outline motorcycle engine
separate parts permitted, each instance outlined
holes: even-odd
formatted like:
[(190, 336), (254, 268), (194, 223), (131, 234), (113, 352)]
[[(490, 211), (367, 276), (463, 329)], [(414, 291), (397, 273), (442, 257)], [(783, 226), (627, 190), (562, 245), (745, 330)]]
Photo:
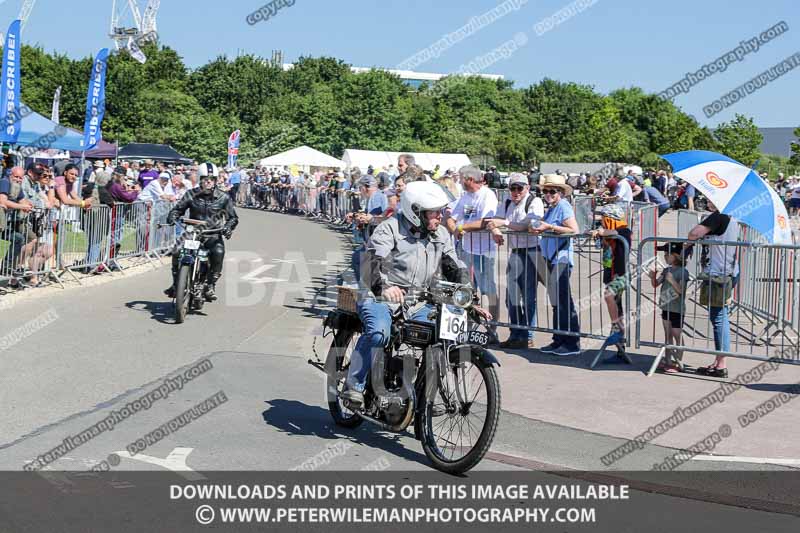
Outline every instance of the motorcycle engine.
[(405, 418), (408, 404), (408, 402), (403, 400), (401, 397), (380, 397), (380, 409), (383, 413), (383, 417), (389, 425), (395, 425), (401, 422)]

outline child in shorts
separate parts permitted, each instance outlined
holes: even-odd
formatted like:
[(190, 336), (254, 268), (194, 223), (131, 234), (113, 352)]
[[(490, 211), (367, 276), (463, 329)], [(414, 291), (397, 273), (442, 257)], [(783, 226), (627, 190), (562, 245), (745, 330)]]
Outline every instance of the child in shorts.
[[(668, 266), (658, 275), (655, 269), (649, 271), (651, 284), (654, 288), (660, 286), (659, 305), (661, 309), (662, 321), (665, 334), (665, 345), (681, 345), (682, 327), (685, 310), (685, 297), (686, 285), (689, 279), (689, 272), (684, 268), (685, 258), (685, 252), (681, 243), (666, 243), (657, 249), (665, 252), (664, 259)], [(667, 349), (665, 357), (659, 365), (659, 370), (666, 373), (675, 373), (683, 371), (682, 356), (682, 350), (672, 349)]]
[(602, 261), (603, 269), (604, 297), (612, 324), (610, 333), (606, 345), (616, 345), (620, 356), (624, 354), (625, 333), (624, 314), (622, 303), (622, 296), (628, 284), (626, 276), (627, 272), (628, 256), (625, 252), (625, 248), (621, 241), (613, 237), (619, 236), (626, 240), (630, 251), (631, 239), (631, 231), (628, 226), (625, 211), (618, 202), (600, 207), (597, 212), (601, 215), (601, 228), (590, 232), (591, 237), (602, 238)]

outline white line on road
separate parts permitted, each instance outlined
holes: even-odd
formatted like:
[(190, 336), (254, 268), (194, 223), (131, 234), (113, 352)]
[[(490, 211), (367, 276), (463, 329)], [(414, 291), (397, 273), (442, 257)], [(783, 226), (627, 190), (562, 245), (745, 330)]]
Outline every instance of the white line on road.
[(177, 473), (188, 480), (193, 481), (206, 480), (206, 477), (187, 466), (186, 461), (187, 457), (193, 450), (193, 448), (183, 447), (177, 447), (164, 459), (162, 459), (142, 454), (137, 454), (133, 457), (128, 451), (119, 451), (113, 452), (120, 457), (140, 461), (151, 464), (157, 465)]
[(266, 271), (277, 267), (277, 265), (262, 265), (242, 277), (241, 281), (264, 284), (267, 283), (271, 283), (287, 281), (288, 280), (283, 279), (268, 277), (263, 277), (259, 278), (258, 276)]
[(747, 457), (743, 456), (721, 456), (699, 455), (691, 458), (692, 460), (705, 461), (737, 462), (741, 463), (764, 464), (769, 464), (785, 466), (800, 466), (800, 459), (772, 458)]

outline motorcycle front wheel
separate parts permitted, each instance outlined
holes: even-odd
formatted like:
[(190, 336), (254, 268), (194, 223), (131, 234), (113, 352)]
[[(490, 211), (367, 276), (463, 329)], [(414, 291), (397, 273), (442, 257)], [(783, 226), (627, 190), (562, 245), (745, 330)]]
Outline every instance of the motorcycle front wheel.
[(344, 389), (350, 363), (350, 357), (360, 336), (357, 332), (342, 329), (337, 332), (330, 347), (325, 366), (327, 376), (326, 381), (326, 391), (330, 413), (337, 425), (348, 428), (355, 428), (363, 423), (363, 419), (355, 413), (345, 407), (339, 397), (339, 393)]
[(422, 410), (422, 446), (426, 455), (436, 469), (451, 474), (461, 474), (469, 470), (479, 463), (488, 451), (494, 438), (499, 423), (501, 397), (499, 381), (495, 369), (474, 354), (468, 361), (448, 362), (439, 376), (438, 390), (431, 401), (427, 401)]
[(179, 324), (184, 322), (188, 306), (191, 299), (191, 289), (189, 285), (189, 279), (190, 265), (182, 265), (179, 271), (176, 284), (175, 305), (175, 321)]

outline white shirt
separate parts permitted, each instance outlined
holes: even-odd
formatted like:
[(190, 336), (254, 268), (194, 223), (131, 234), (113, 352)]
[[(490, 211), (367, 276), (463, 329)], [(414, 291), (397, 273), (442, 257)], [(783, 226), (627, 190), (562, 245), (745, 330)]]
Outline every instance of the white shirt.
[(155, 179), (149, 183), (139, 195), (137, 199), (138, 201), (151, 202), (155, 202), (161, 200), (161, 195), (168, 194), (174, 194), (171, 183), (168, 183), (166, 187), (162, 187), (159, 179)]
[(633, 195), (631, 187), (629, 181), (626, 179), (620, 179), (613, 196), (617, 196), (620, 200), (627, 202), (633, 202)]
[[(516, 204), (510, 199), (503, 204), (499, 206), (497, 216), (505, 219), (508, 223), (528, 225), (533, 220), (541, 220), (544, 216), (544, 204), (540, 198), (534, 197), (530, 203), (528, 210), (526, 212), (525, 207), (531, 194), (528, 193)], [(530, 235), (522, 236), (517, 234), (513, 234), (508, 236), (509, 248), (534, 248), (539, 246), (539, 236)], [(506, 204), (510, 212), (506, 212)]]
[[(456, 225), (493, 217), (498, 209), (498, 201), (494, 192), (486, 186), (483, 186), (474, 193), (465, 192), (459, 199), (453, 211), (453, 217), (456, 221)], [(462, 237), (462, 246), (465, 252), (475, 255), (494, 256), (496, 246), (488, 231), (480, 232), (466, 232)]]
[(791, 198), (794, 199), (800, 199), (800, 183), (792, 183), (788, 186), (791, 192)]

